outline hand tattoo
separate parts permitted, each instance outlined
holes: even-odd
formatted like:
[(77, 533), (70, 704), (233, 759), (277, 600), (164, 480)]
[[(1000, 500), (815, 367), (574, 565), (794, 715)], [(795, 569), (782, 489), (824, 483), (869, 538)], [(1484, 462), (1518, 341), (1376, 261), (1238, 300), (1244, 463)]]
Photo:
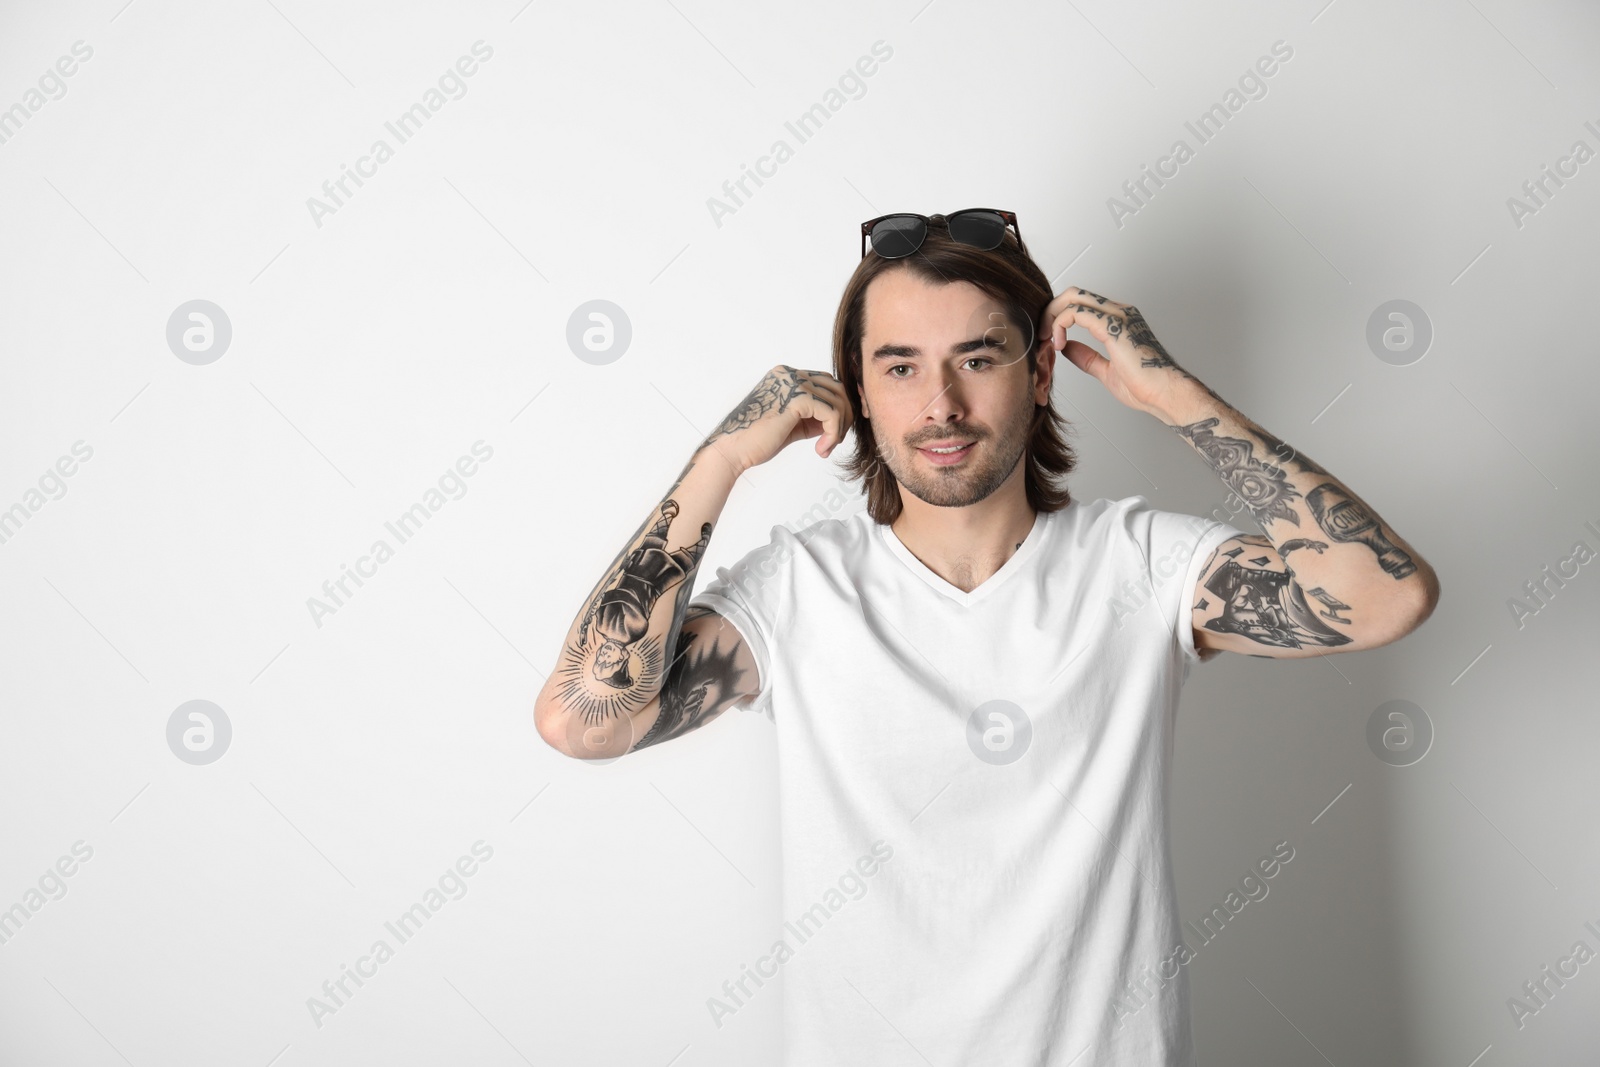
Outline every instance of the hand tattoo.
[(702, 444), (702, 448), (716, 439), (748, 427), (770, 411), (783, 412), (792, 400), (803, 393), (798, 372), (792, 368), (785, 366), (767, 374), (723, 420)]
[(1176, 368), (1176, 364), (1158, 340), (1139, 310), (1133, 306), (1129, 306), (1126, 311), (1128, 340), (1137, 348), (1148, 349), (1155, 354), (1141, 358), (1141, 366), (1147, 368)]

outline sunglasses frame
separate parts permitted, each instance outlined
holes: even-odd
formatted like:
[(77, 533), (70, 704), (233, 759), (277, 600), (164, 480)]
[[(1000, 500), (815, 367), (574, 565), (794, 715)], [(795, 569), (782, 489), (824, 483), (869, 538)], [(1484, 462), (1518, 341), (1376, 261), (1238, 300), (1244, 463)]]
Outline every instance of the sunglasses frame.
[(861, 223), (862, 245), (862, 260), (866, 256), (872, 229), (880, 222), (893, 218), (915, 218), (923, 221), (923, 236), (918, 242), (905, 256), (887, 257), (879, 257), (889, 259), (905, 258), (917, 251), (925, 239), (928, 226), (932, 224), (933, 219), (941, 219), (948, 231), (950, 219), (960, 215), (978, 212), (987, 212), (1000, 216), (1004, 225), (1009, 225), (1015, 233), (1020, 246), (1022, 241), (1019, 225), (1015, 213), (1001, 209), (973, 207), (959, 210), (948, 215), (923, 216), (919, 214), (903, 212), (889, 213)]

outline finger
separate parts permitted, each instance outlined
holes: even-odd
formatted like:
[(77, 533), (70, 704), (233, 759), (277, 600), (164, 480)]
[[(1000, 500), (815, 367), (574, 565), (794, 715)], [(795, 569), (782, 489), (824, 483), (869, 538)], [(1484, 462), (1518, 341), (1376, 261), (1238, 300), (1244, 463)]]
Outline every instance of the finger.
[(1120, 308), (1123, 306), (1100, 295), (1077, 287), (1073, 287), (1072, 291), (1089, 300), (1093, 300), (1097, 304), (1103, 307), (1107, 306)]
[(807, 383), (823, 386), (830, 384), (839, 384), (837, 380), (828, 372), (817, 370), (800, 371), (800, 379)]
[(1092, 347), (1077, 341), (1070, 341), (1062, 353), (1071, 363), (1103, 384), (1108, 384), (1105, 376), (1109, 368), (1109, 360)]
[(810, 419), (820, 423), (826, 423), (838, 410), (837, 398), (823, 391), (817, 390), (803, 389), (794, 396), (793, 408), (802, 419)]
[(807, 386), (825, 395), (837, 405), (846, 400), (847, 394), (842, 383), (830, 375), (813, 374), (807, 376), (804, 380)]
[(819, 401), (831, 406), (831, 410), (825, 417), (819, 416), (824, 425), (823, 439), (817, 445), (818, 454), (825, 457), (841, 443), (853, 423), (853, 410), (848, 401), (848, 395), (843, 384), (830, 375), (819, 375), (807, 379), (807, 384)]
[(853, 424), (853, 412), (849, 404), (842, 402), (835, 410), (828, 422), (828, 442), (821, 455), (825, 458), (831, 454), (843, 440)]
[(827, 391), (813, 386), (802, 391), (794, 398), (794, 409), (799, 418), (797, 430), (801, 437), (818, 437), (814, 448), (818, 455), (825, 457), (842, 439), (845, 425), (841, 407), (836, 398)]
[(1067, 330), (1076, 325), (1084, 327), (1092, 336), (1108, 345), (1123, 334), (1125, 324), (1117, 312), (1080, 303), (1069, 303), (1063, 307), (1052, 325), (1052, 340), (1057, 350), (1062, 352), (1067, 344), (1066, 337)]
[(1075, 305), (1070, 299), (1063, 298), (1053, 305), (1053, 312), (1048, 329), (1053, 348), (1059, 353), (1064, 347), (1066, 331), (1075, 323), (1074, 313), (1072, 309)]
[(802, 379), (804, 386), (815, 394), (831, 403), (834, 407), (849, 411), (848, 395), (842, 383), (828, 375), (819, 374)]
[(1103, 296), (1078, 287), (1074, 286), (1065, 289), (1053, 299), (1046, 309), (1044, 317), (1048, 320), (1054, 319), (1062, 309), (1071, 304), (1094, 305), (1100, 308), (1121, 311), (1124, 306)]

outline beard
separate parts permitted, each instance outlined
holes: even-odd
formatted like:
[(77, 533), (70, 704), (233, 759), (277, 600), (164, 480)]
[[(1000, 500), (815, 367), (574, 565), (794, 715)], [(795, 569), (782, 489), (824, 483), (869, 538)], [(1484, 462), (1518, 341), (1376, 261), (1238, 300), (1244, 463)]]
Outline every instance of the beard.
[(920, 433), (916, 439), (924, 444), (947, 437), (974, 441), (962, 463), (944, 467), (933, 465), (909, 442), (886, 457), (880, 445), (878, 456), (902, 488), (930, 505), (942, 507), (964, 507), (980, 502), (996, 491), (1014, 471), (1026, 450), (1032, 410), (1005, 425), (998, 436), (980, 427), (964, 425), (935, 433)]

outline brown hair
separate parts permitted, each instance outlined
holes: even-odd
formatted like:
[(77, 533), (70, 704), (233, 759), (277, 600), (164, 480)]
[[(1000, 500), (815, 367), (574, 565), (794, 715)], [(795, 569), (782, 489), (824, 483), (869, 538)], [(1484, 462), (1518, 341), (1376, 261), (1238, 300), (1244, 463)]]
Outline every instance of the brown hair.
[[(1036, 373), (1038, 338), (1033, 335), (1052, 297), (1049, 281), (1018, 237), (1008, 228), (999, 247), (987, 251), (952, 240), (942, 215), (933, 215), (919, 251), (905, 258), (884, 259), (870, 249), (844, 288), (833, 329), (833, 375), (843, 385), (852, 408), (855, 449), (844, 461), (848, 480), (861, 479), (870, 517), (879, 524), (893, 523), (902, 510), (898, 480), (880, 459), (874, 429), (861, 412), (860, 397), (865, 294), (870, 283), (885, 272), (904, 269), (936, 285), (966, 281), (1001, 304), (1009, 321), (1028, 327), (1030, 340), (1026, 357), (1030, 376)], [(1075, 467), (1077, 455), (1064, 438), (1073, 428), (1054, 408), (1052, 396), (1044, 405), (1035, 405), (1024, 456), (1026, 496), (1035, 511), (1050, 512), (1066, 507), (1072, 500), (1064, 479)]]

